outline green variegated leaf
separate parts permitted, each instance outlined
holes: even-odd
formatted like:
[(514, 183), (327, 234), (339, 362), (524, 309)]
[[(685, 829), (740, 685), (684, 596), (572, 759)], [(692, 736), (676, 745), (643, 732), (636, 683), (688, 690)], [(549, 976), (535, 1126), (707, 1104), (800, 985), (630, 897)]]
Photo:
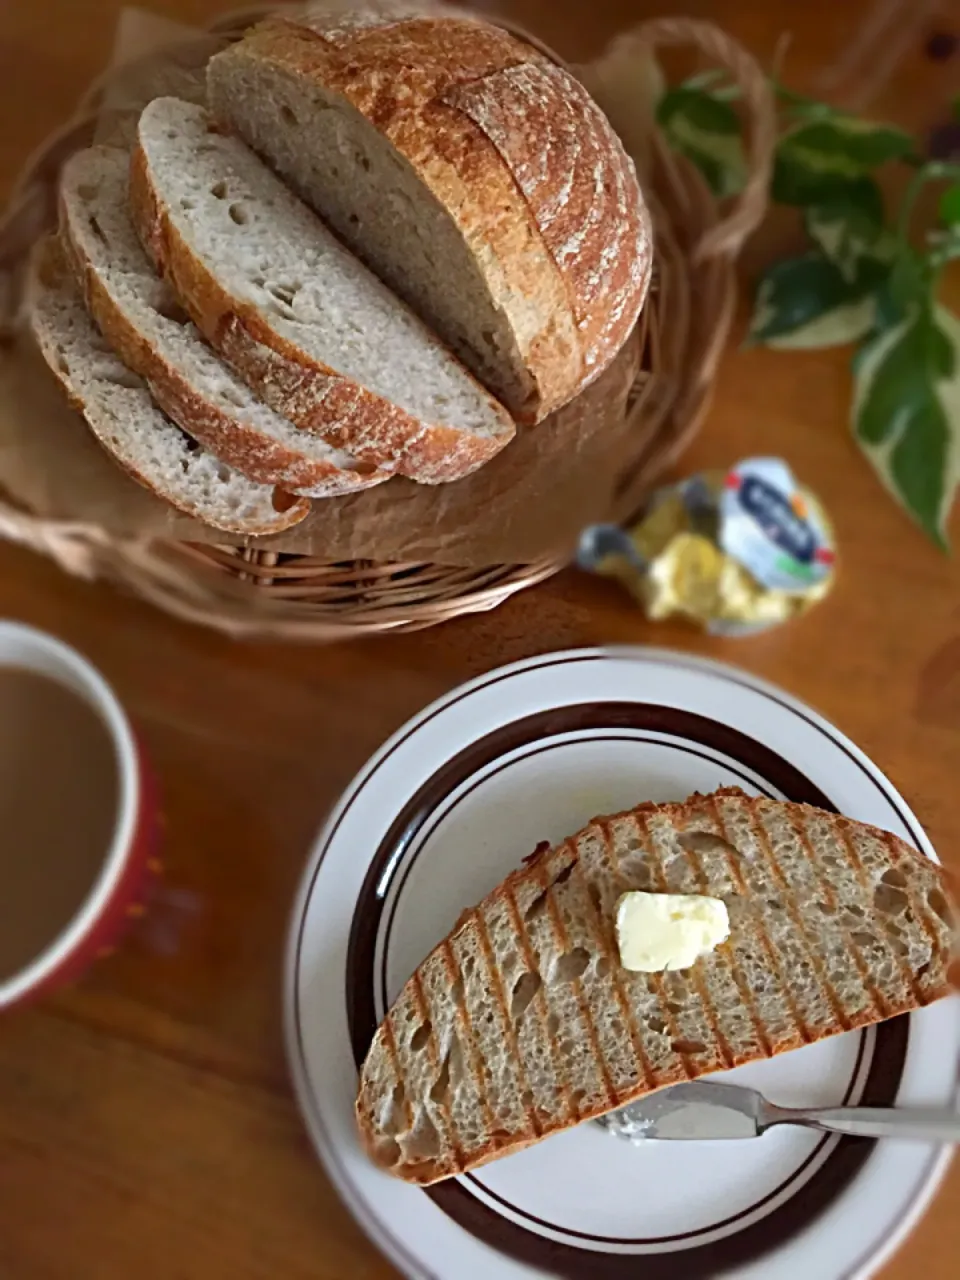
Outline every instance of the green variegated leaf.
[(842, 173), (810, 166), (806, 158), (781, 147), (775, 155), (771, 192), (772, 199), (777, 203), (801, 208), (845, 198), (860, 175), (848, 173)]
[(743, 187), (747, 172), (738, 116), (728, 102), (702, 88), (687, 83), (664, 94), (657, 108), (657, 121), (671, 145), (698, 166), (715, 195), (721, 197), (737, 194)]
[(801, 123), (782, 137), (776, 156), (772, 191), (774, 200), (784, 204), (802, 206), (826, 202), (844, 195), (855, 181), (887, 161), (913, 154), (913, 141), (909, 135), (897, 129), (836, 115), (828, 119)]
[(880, 189), (870, 177), (853, 181), (846, 191), (806, 209), (804, 216), (806, 231), (824, 255), (838, 266), (846, 279), (855, 280), (862, 259), (869, 256), (883, 262), (891, 261), (896, 248), (895, 238), (883, 227), (884, 208)]
[(853, 427), (856, 438), (885, 486), (932, 538), (942, 546), (947, 547), (947, 523), (960, 477), (960, 319), (942, 308), (913, 307), (896, 325), (876, 335), (865, 347), (855, 365), (855, 393), (853, 405)]
[(858, 340), (871, 331), (875, 323), (875, 293), (885, 268), (869, 259), (862, 260), (858, 274), (849, 280), (836, 264), (818, 252), (811, 253), (775, 264), (762, 279), (757, 292), (754, 314), (746, 341), (751, 345), (764, 345), (779, 349), (812, 349), (841, 345)]

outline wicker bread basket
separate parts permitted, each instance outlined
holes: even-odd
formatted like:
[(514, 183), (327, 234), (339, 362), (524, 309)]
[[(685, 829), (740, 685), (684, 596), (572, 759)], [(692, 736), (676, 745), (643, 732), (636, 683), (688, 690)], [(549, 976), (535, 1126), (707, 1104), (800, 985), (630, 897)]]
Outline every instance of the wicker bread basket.
[[(494, 564), (484, 568), (456, 568), (426, 563), (328, 562), (315, 557), (264, 550), (151, 539), (119, 539), (92, 525), (42, 519), (0, 496), (0, 535), (48, 554), (71, 575), (110, 580), (176, 616), (238, 636), (327, 641), (390, 631), (414, 631), (463, 614), (491, 609), (516, 592), (549, 577), (565, 565), (559, 556), (524, 564)], [(631, 445), (610, 519), (620, 521), (636, 511), (664, 468), (674, 461), (696, 431), (707, 408), (735, 304), (734, 262), (743, 242), (764, 215), (774, 139), (774, 114), (766, 80), (754, 60), (716, 27), (692, 20), (666, 19), (645, 23), (617, 42), (617, 50), (678, 44), (692, 46), (710, 64), (726, 68), (740, 87), (745, 117), (749, 174), (745, 189), (732, 207), (720, 208), (693, 165), (668, 150), (655, 128), (650, 131), (644, 188), (656, 228), (656, 260), (651, 294), (640, 320), (641, 366), (626, 408)], [(55, 190), (60, 167), (68, 155), (90, 141), (102, 86), (93, 85), (72, 120), (29, 161), (0, 226), (0, 315), (14, 316), (24, 256), (56, 206)], [(218, 35), (237, 36), (259, 13), (249, 11), (221, 21), (213, 29)], [(615, 124), (625, 132), (616, 110), (603, 101)], [(591, 89), (593, 66), (580, 69)]]

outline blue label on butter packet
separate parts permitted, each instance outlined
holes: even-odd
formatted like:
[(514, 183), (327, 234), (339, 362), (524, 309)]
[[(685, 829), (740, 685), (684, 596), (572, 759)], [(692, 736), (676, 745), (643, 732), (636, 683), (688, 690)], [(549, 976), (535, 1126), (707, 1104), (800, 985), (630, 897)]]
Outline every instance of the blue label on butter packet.
[(772, 590), (803, 592), (828, 577), (833, 569), (834, 555), (829, 532), (817, 513), (798, 488), (790, 470), (782, 460), (774, 458), (746, 459), (727, 473), (720, 501), (718, 540), (722, 549), (746, 568), (760, 584)]

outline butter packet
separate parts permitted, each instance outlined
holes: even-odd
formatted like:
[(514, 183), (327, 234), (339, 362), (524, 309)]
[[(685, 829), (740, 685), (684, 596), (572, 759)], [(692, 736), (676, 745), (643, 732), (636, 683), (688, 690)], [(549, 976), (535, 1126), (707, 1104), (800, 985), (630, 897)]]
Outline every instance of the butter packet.
[(610, 525), (590, 525), (581, 536), (578, 559), (581, 568), (619, 580), (639, 601), (652, 621), (680, 615), (703, 626), (711, 634), (730, 636), (754, 634), (803, 613), (830, 591), (835, 574), (834, 534), (820, 503), (809, 490), (797, 484), (787, 464), (776, 458), (750, 458), (725, 471), (704, 472), (654, 493), (637, 524), (625, 529)]

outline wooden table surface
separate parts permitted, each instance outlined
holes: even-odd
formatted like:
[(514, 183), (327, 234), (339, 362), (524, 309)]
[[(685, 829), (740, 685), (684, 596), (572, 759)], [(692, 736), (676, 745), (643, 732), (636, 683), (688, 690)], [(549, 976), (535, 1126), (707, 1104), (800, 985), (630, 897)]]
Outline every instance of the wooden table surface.
[[(779, 452), (819, 491), (836, 522), (843, 567), (835, 594), (803, 622), (756, 639), (723, 642), (676, 625), (648, 625), (614, 586), (570, 573), (515, 599), (495, 612), (411, 637), (322, 649), (241, 645), (173, 621), (104, 587), (73, 582), (34, 554), (0, 545), (0, 612), (49, 629), (82, 649), (107, 674), (136, 720), (162, 778), (167, 823), (164, 894), (121, 951), (74, 988), (0, 1022), (0, 1277), (4, 1280), (330, 1280), (394, 1274), (354, 1225), (312, 1155), (291, 1099), (283, 1058), (279, 990), (284, 936), (291, 899), (312, 837), (326, 809), (373, 749), (408, 717), (467, 677), (538, 651), (605, 641), (667, 644), (736, 662), (811, 702), (863, 746), (904, 792), (946, 862), (960, 871), (960, 819), (954, 797), (960, 759), (960, 567), (929, 545), (885, 495), (852, 444), (845, 424), (850, 388), (846, 355), (731, 351), (722, 368), (715, 408), (683, 468), (724, 464), (752, 452)], [(6, 188), (29, 149), (56, 124), (110, 51), (118, 0), (8, 0), (0, 9), (0, 191)], [(766, 59), (784, 28), (794, 31), (785, 74), (796, 88), (814, 87), (856, 38), (872, 4), (834, 0), (748, 5), (732, 0), (656, 4), (648, 0), (521, 0), (512, 11), (570, 56), (583, 57), (628, 22), (666, 10), (714, 17)], [(875, 84), (876, 59), (841, 69), (839, 92), (875, 98), (874, 110), (917, 128), (945, 117), (960, 63), (931, 64), (922, 52), (931, 4), (902, 4), (903, 54), (887, 83)], [(960, 1165), (956, 1165), (927, 1217), (883, 1274), (893, 1279), (955, 1280), (960, 1256)], [(798, 237), (794, 225), (776, 219), (747, 253), (746, 274)], [(210, 0), (153, 0), (157, 12), (200, 22), (216, 11)]]

